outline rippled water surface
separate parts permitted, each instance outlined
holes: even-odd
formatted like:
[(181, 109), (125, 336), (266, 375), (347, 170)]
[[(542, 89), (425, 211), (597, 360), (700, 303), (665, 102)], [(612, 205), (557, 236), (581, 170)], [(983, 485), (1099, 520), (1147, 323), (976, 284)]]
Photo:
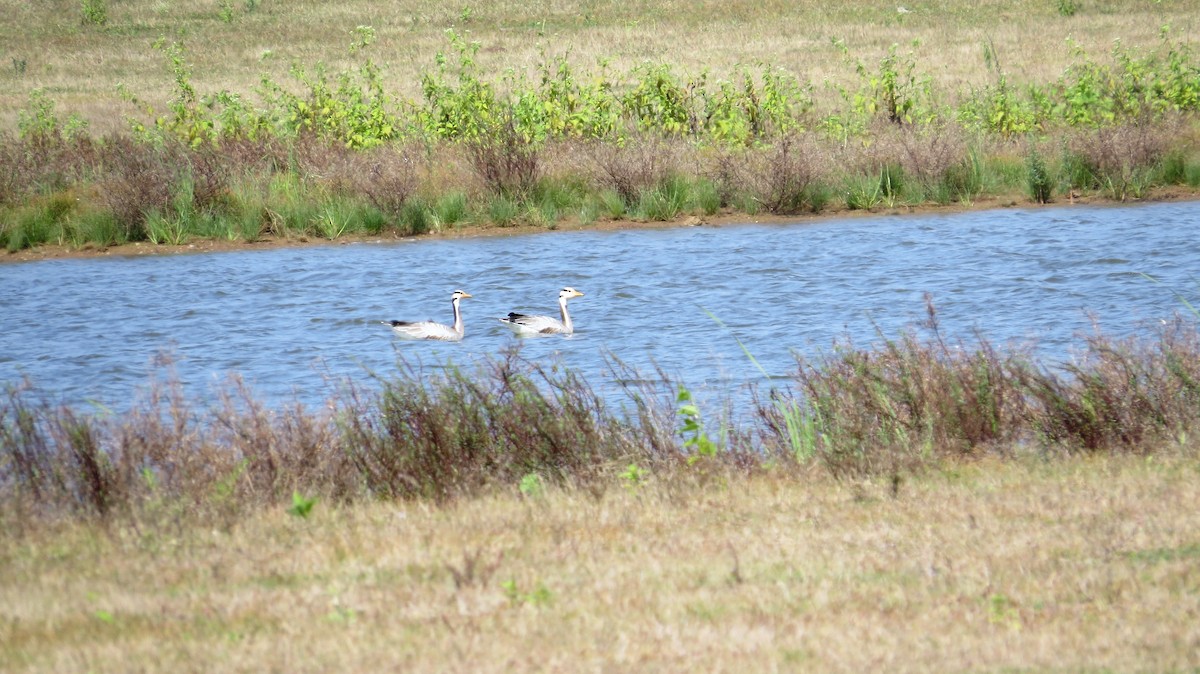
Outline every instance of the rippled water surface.
[[(40, 389), (65, 402), (95, 400), (121, 408), (149, 381), (156, 355), (168, 351), (190, 392), (204, 398), (231, 372), (239, 373), (263, 399), (319, 404), (335, 390), (332, 381), (396, 372), (397, 353), (432, 367), (451, 361), (465, 366), (496, 354), (516, 339), (494, 319), (512, 310), (554, 313), (557, 289), (570, 284), (587, 294), (571, 303), (576, 336), (522, 340), (525, 356), (550, 358), (580, 369), (601, 391), (612, 385), (605, 354), (612, 354), (646, 372), (656, 364), (700, 391), (729, 392), (764, 378), (740, 345), (772, 376), (794, 370), (794, 352), (815, 356), (843, 336), (865, 344), (924, 318), (923, 293), (932, 294), (945, 332), (968, 337), (976, 328), (994, 342), (1035, 341), (1043, 354), (1064, 358), (1095, 319), (1110, 334), (1141, 332), (1182, 309), (1171, 288), (1195, 299), (1200, 268), (1200, 202), (1123, 207), (1075, 207), (927, 215), (862, 217), (788, 225), (749, 225), (610, 232), (568, 232), (509, 237), (351, 245), (194, 255), (52, 261), (0, 265), (0, 382), (29, 376)], [(450, 320), (449, 293), (460, 286), (475, 296), (462, 302), (468, 337), (460, 344), (399, 342), (379, 319)]]

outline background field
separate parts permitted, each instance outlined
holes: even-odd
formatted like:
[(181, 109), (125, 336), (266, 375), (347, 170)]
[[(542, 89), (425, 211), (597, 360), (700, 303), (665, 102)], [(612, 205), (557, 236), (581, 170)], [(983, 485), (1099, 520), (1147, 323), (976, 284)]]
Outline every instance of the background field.
[[(616, 72), (625, 72), (641, 62), (666, 63), (689, 75), (708, 69), (717, 77), (729, 77), (737, 65), (771, 64), (817, 85), (851, 79), (855, 69), (832, 43), (841, 39), (852, 56), (876, 64), (892, 43), (906, 48), (916, 39), (918, 65), (938, 85), (954, 91), (990, 82), (983, 46), (992, 43), (1004, 69), (1020, 82), (1047, 83), (1062, 75), (1075, 46), (1103, 57), (1118, 39), (1127, 47), (1154, 46), (1164, 25), (1177, 36), (1194, 36), (1200, 28), (1200, 3), (1190, 0), (1043, 0), (903, 3), (903, 14), (895, 2), (666, 1), (428, 2), (225, 0), (170, 2), (159, 0), (52, 0), (34, 3), (4, 0), (0, 5), (0, 128), (11, 128), (31, 91), (40, 87), (66, 111), (82, 114), (98, 133), (125, 128), (122, 117), (138, 112), (117, 95), (118, 83), (161, 110), (170, 94), (171, 80), (163, 55), (150, 47), (160, 37), (184, 42), (197, 90), (250, 93), (263, 75), (286, 82), (291, 64), (327, 63), (335, 73), (349, 64), (348, 50), (356, 26), (372, 26), (378, 37), (369, 54), (380, 64), (387, 89), (406, 98), (419, 98), (419, 74), (433, 67), (436, 52), (448, 50), (447, 28), (483, 45), (477, 60), (485, 73), (499, 74), (508, 69), (529, 71), (547, 55), (566, 55), (582, 69), (608, 58)], [(86, 21), (82, 7), (90, 2), (105, 6), (107, 19), (102, 25)], [(815, 95), (831, 93), (818, 86)]]

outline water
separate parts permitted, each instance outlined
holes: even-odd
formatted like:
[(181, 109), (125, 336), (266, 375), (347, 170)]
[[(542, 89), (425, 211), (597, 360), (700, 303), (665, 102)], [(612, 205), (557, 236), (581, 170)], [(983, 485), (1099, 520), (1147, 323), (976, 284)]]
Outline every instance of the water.
[[(976, 329), (994, 342), (1036, 342), (1040, 354), (1064, 359), (1096, 321), (1109, 335), (1143, 333), (1183, 308), (1171, 288), (1196, 300), (1200, 262), (1200, 201), (1124, 207), (1087, 207), (851, 218), (790, 225), (751, 225), (600, 232), (563, 232), (523, 236), (353, 245), (179, 256), (69, 260), (0, 265), (0, 383), (27, 376), (54, 400), (125, 407), (151, 379), (159, 353), (171, 353), (179, 377), (192, 395), (209, 399), (230, 372), (239, 373), (266, 401), (321, 405), (345, 378), (367, 384), (369, 373), (394, 374), (398, 354), (431, 368), (451, 362), (467, 366), (496, 355), (517, 340), (494, 319), (511, 311), (555, 313), (557, 289), (570, 284), (587, 294), (571, 304), (577, 335), (522, 341), (524, 356), (577, 368), (602, 392), (616, 388), (605, 358), (610, 353), (646, 373), (658, 366), (700, 392), (738, 397), (748, 384), (794, 371), (796, 354), (818, 355), (840, 337), (867, 344), (924, 318), (924, 293), (933, 295), (945, 333), (969, 338)], [(468, 337), (460, 344), (399, 342), (379, 319), (450, 321), (449, 294), (458, 287), (475, 295), (462, 303)]]

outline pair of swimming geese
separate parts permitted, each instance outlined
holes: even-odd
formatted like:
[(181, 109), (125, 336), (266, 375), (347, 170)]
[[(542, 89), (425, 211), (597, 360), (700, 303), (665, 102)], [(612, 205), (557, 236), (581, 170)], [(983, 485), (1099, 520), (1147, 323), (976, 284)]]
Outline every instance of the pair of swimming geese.
[[(561, 316), (561, 320), (549, 316), (537, 315), (529, 315), (511, 312), (506, 317), (497, 319), (520, 336), (529, 336), (573, 333), (573, 324), (567, 308), (567, 300), (585, 295), (569, 286), (559, 291), (558, 300)], [(393, 320), (380, 322), (390, 325), (399, 338), (414, 340), (459, 341), (464, 337), (464, 326), (460, 309), (460, 300), (473, 296), (461, 290), (455, 290), (452, 295), (452, 304), (454, 321), (452, 327), (432, 321), (413, 322)]]

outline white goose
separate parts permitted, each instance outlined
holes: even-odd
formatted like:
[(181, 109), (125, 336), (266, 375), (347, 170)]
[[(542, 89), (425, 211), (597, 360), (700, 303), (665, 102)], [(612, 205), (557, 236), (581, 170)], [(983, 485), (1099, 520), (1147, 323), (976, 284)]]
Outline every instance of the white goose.
[(390, 325), (397, 336), (403, 339), (416, 340), (461, 341), (464, 335), (464, 326), (460, 310), (460, 299), (473, 297), (462, 290), (455, 290), (452, 295), (452, 303), (454, 319), (453, 327), (431, 321), (413, 322), (393, 320), (380, 322), (384, 324)]
[(498, 319), (519, 336), (526, 336), (560, 334), (573, 334), (573, 324), (567, 308), (567, 300), (585, 295), (571, 287), (566, 287), (559, 291), (559, 297), (558, 301), (561, 314), (561, 321), (552, 317), (539, 315), (528, 315), (517, 313), (509, 313), (507, 317)]

